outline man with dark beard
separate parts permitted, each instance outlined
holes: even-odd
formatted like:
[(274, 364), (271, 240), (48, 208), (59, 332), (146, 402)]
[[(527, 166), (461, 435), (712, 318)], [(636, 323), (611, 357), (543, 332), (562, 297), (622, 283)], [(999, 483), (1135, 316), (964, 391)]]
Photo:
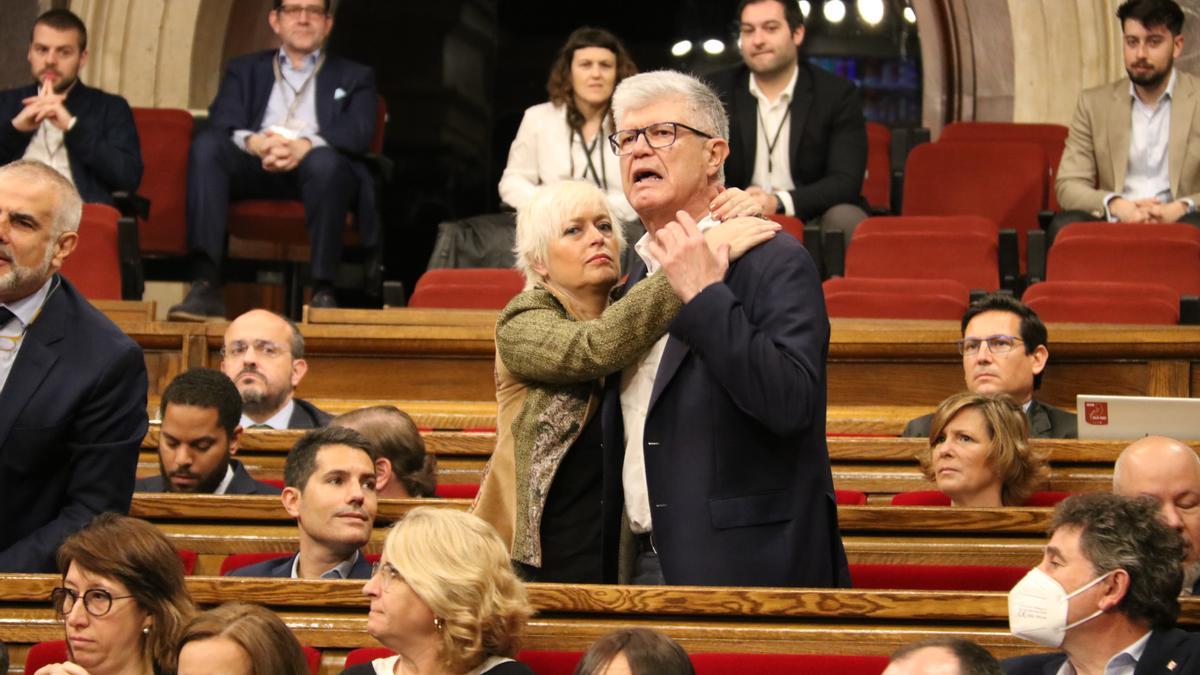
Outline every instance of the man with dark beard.
[(175, 492), (209, 494), (281, 494), (280, 489), (252, 478), (240, 462), (234, 459), (242, 429), (239, 423), (242, 412), (242, 397), (229, 378), (218, 371), (209, 369), (192, 369), (178, 376), (165, 389), (161, 401), (161, 423), (158, 446), (161, 475), (138, 480), (135, 485), (136, 492)]
[(1124, 60), (1128, 78), (1087, 90), (1080, 97), (1056, 180), (1057, 197), (1063, 210), (1052, 222), (1048, 235), (1051, 242), (1061, 228), (1072, 222), (1095, 220), (1130, 223), (1157, 222), (1186, 222), (1200, 227), (1200, 214), (1196, 214), (1196, 202), (1200, 197), (1200, 156), (1185, 152), (1190, 129), (1200, 124), (1200, 83), (1196, 78), (1173, 67), (1183, 48), (1183, 12), (1174, 0), (1126, 0), (1116, 12), (1122, 27)]
[(139, 141), (130, 106), (122, 97), (86, 86), (79, 80), (79, 70), (87, 61), (87, 32), (84, 23), (68, 9), (54, 9), (41, 14), (34, 23), (28, 55), (34, 83), (21, 87), (0, 92), (0, 164), (23, 158), (40, 161), (51, 166), (74, 184), (85, 202), (113, 203), (113, 191), (135, 191), (141, 182), (143, 167)]
[(221, 369), (234, 383), (241, 394), (244, 406), (240, 425), (249, 429), (309, 429), (327, 426), (332, 416), (301, 399), (292, 397), (307, 371), (307, 364), (304, 358), (304, 340), (297, 326), (286, 318), (265, 310), (251, 310), (230, 323), (225, 333)]

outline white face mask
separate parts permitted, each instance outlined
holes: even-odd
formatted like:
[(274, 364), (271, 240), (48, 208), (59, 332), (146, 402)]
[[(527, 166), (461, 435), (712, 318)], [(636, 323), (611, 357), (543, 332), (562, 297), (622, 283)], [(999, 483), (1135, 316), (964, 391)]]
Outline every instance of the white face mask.
[(1074, 623), (1067, 625), (1069, 600), (1108, 577), (1111, 572), (1100, 576), (1068, 595), (1060, 583), (1038, 568), (1034, 568), (1009, 591), (1008, 600), (1010, 632), (1015, 636), (1048, 647), (1058, 647), (1062, 644), (1066, 631), (1094, 618), (1104, 612), (1100, 610)]

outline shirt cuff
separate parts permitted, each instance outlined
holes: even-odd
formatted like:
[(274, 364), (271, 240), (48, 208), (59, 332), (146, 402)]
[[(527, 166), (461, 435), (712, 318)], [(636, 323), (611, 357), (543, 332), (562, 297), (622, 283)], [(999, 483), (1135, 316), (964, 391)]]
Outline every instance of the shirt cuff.
[(1117, 222), (1116, 217), (1111, 212), (1108, 205), (1116, 198), (1123, 196), (1116, 192), (1105, 195), (1104, 200), (1104, 214), (1106, 222)]
[(235, 130), (232, 134), (231, 138), (236, 147), (237, 147), (246, 153), (252, 155), (254, 154), (246, 144), (247, 140), (254, 133), (249, 130)]
[[(794, 216), (795, 212), (793, 200), (791, 194), (786, 191), (779, 191), (775, 193), (777, 198), (783, 207), (783, 213), (790, 216)], [(771, 214), (763, 214), (767, 216)]]
[(301, 137), (310, 141), (312, 148), (324, 147), (329, 144), (320, 136), (316, 134), (312, 134), (310, 135), (306, 135)]
[(1185, 215), (1193, 213), (1196, 211), (1196, 206), (1194, 200), (1184, 197), (1186, 198), (1180, 198), (1178, 201), (1182, 202), (1187, 205), (1187, 210), (1185, 213)]
[(69, 132), (75, 128), (79, 120), (78, 116), (72, 115), (71, 120), (66, 129), (67, 132)]

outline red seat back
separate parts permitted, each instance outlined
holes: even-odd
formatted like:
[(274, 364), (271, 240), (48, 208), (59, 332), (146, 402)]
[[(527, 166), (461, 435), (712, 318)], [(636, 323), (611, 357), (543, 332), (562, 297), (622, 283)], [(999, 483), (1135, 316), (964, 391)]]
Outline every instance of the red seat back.
[(515, 659), (528, 666), (536, 675), (572, 675), (578, 663), (582, 657), (582, 652), (576, 651), (530, 650), (522, 650)]
[(430, 270), (424, 273), (417, 283), (409, 300), (409, 307), (432, 308), (487, 309), (501, 309), (524, 288), (524, 279), (522, 273), (506, 268), (445, 268)]
[(769, 673), (773, 675), (807, 675), (815, 673), (835, 673), (839, 675), (880, 675), (888, 665), (887, 656), (866, 656), (805, 654), (697, 653), (689, 655), (697, 675), (743, 675), (747, 673)]
[(1029, 571), (1028, 567), (1012, 566), (934, 565), (911, 564), (850, 564), (852, 588), (861, 589), (945, 590), (968, 591), (1008, 591)]
[(370, 648), (357, 648), (350, 651), (346, 657), (344, 667), (348, 669), (354, 666), (369, 663), (375, 659), (391, 657), (395, 653), (386, 648), (378, 647)]
[(235, 570), (264, 561), (287, 557), (293, 555), (293, 553), (287, 552), (271, 552), (269, 553), (239, 553), (227, 555), (222, 561), (220, 567), (220, 575), (225, 576)]
[(1000, 282), (997, 239), (973, 233), (877, 232), (855, 236), (847, 253), (845, 268), (847, 278), (928, 279), (953, 279), (969, 288), (990, 291), (997, 290)]
[(975, 233), (990, 238), (997, 238), (1000, 229), (996, 222), (983, 216), (967, 214), (966, 215), (884, 216), (868, 218), (861, 222), (855, 230), (855, 236), (868, 234), (905, 232), (910, 233)]
[(781, 226), (784, 231), (791, 235), (798, 241), (804, 243), (803, 221), (797, 217), (784, 214), (769, 214), (767, 217)]
[(192, 115), (185, 110), (175, 109), (133, 108), (133, 113), (141, 147), (144, 171), (138, 193), (150, 200), (150, 219), (139, 228), (140, 248), (144, 253), (166, 255), (185, 255), (187, 251), (186, 230), (186, 213), (188, 158), (194, 123)]
[(958, 320), (967, 309), (969, 302), (969, 289), (958, 281), (944, 279), (884, 279), (839, 277), (827, 280), (823, 285), (829, 317), (898, 319), (933, 319)]
[(867, 504), (867, 495), (863, 492), (855, 490), (846, 490), (838, 489), (834, 491), (837, 505), (863, 505)]
[(1028, 507), (1052, 507), (1071, 496), (1071, 492), (1061, 491), (1039, 491), (1030, 496), (1024, 505)]
[(1049, 251), (1047, 267), (1047, 279), (1051, 281), (1117, 281), (1165, 284), (1180, 295), (1200, 295), (1200, 242), (1183, 241), (1132, 239), (1121, 237), (1071, 237), (1065, 241), (1056, 241)]
[(24, 675), (32, 675), (41, 668), (49, 664), (60, 663), (67, 661), (68, 655), (65, 641), (60, 640), (35, 643), (26, 654), (24, 669)]
[(177, 549), (177, 555), (181, 562), (185, 575), (193, 575), (196, 566), (198, 555), (196, 551), (188, 549)]
[(1179, 294), (1173, 289), (1161, 284), (1103, 281), (1047, 281), (1030, 286), (1021, 299), (1046, 322), (1110, 323), (1171, 325), (1180, 323)]
[(1096, 236), (1139, 239), (1200, 242), (1200, 228), (1186, 223), (1119, 223), (1097, 222), (1079, 222), (1069, 224), (1060, 231), (1054, 241), (1059, 242), (1077, 237)]
[(84, 205), (79, 230), (78, 242), (74, 251), (63, 263), (62, 272), (88, 300), (121, 300), (121, 277), (118, 241), (118, 222), (121, 213), (109, 205), (89, 203)]
[(867, 172), (864, 178), (862, 190), (863, 196), (871, 206), (890, 208), (891, 204), (891, 158), (890, 151), (892, 134), (889, 128), (877, 122), (866, 122), (866, 128), (868, 144), (867, 165)]
[(435, 493), (438, 497), (450, 499), (474, 499), (477, 494), (480, 487), (479, 484), (450, 484), (438, 483), (435, 489)]
[(315, 648), (307, 646), (301, 646), (311, 675), (319, 675), (321, 660), (321, 651)]
[(939, 138), (939, 142), (1033, 142), (1041, 146), (1045, 155), (1047, 184), (1046, 208), (1053, 211), (1059, 210), (1055, 189), (1055, 180), (1069, 130), (1066, 126), (1055, 124), (991, 122), (955, 122), (944, 127)]
[[(893, 496), (891, 502), (892, 506), (951, 506), (951, 498), (941, 492), (936, 490), (925, 490), (900, 493)], [(1026, 501), (1024, 505), (1030, 507), (1053, 506), (1070, 496), (1070, 492), (1054, 491), (1039, 491), (1032, 494)]]

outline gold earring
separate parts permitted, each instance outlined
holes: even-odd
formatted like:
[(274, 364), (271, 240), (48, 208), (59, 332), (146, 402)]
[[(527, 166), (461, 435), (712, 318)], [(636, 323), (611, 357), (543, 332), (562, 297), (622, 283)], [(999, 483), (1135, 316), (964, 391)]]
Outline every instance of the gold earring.
[(150, 626), (144, 626), (142, 630), (143, 634), (145, 635), (149, 635), (151, 630)]
[(444, 629), (444, 620), (439, 617), (435, 617), (433, 622), (436, 630), (441, 633)]

